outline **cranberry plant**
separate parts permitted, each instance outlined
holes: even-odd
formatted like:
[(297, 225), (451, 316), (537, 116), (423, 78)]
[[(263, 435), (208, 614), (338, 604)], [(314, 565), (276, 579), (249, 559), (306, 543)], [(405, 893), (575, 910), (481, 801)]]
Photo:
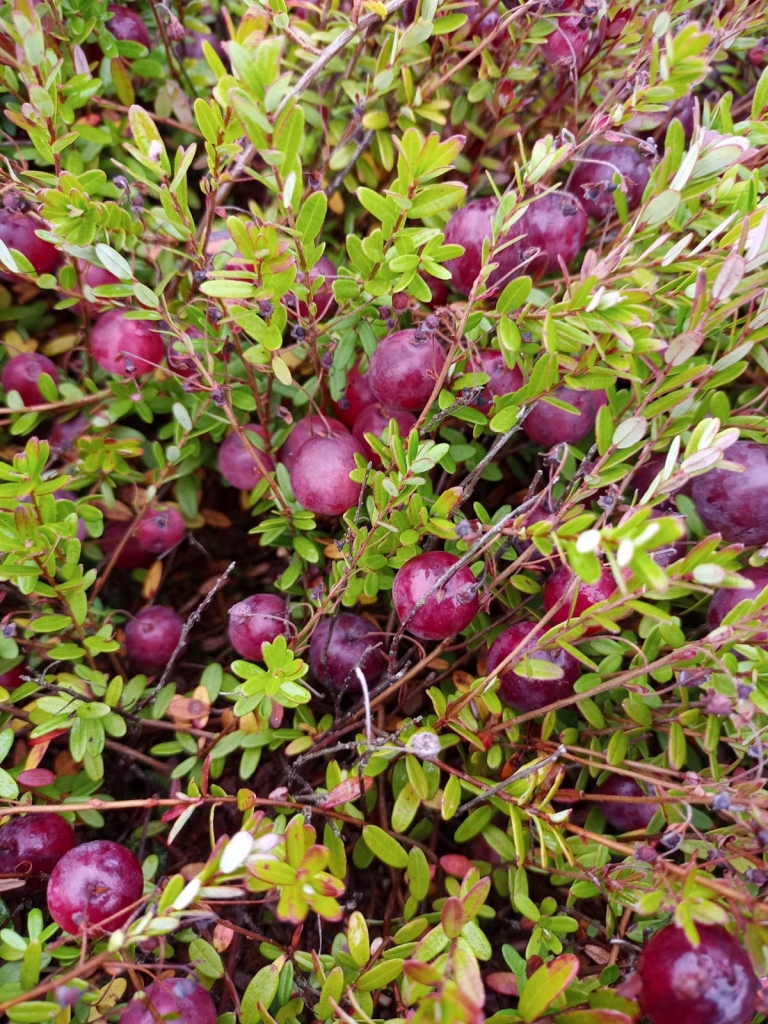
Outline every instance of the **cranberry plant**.
[(766, 999), (768, 799), (764, 784), (768, 716), (767, 303), (768, 18), (762, 5), (629, 1), (250, 0), (107, 3), (103, 0), (11, 0), (0, 8), (0, 316), (4, 323), (0, 356), (0, 1012), (11, 1021), (243, 1024), (395, 1021), (514, 1024), (749, 1023), (768, 1011)]

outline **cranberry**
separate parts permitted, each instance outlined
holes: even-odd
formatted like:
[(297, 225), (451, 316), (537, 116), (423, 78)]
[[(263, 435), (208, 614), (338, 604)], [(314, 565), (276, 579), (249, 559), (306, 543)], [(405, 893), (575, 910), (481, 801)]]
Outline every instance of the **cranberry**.
[(125, 627), (125, 644), (129, 659), (146, 672), (164, 669), (170, 660), (181, 638), (184, 625), (183, 619), (172, 609), (164, 606), (152, 606), (140, 610), (136, 615)]
[(43, 374), (49, 375), (56, 384), (59, 380), (59, 371), (55, 364), (47, 357), (36, 352), (21, 352), (10, 359), (3, 368), (1, 380), (3, 389), (7, 392), (14, 390), (18, 392), (26, 406), (41, 404), (47, 402), (39, 388), (38, 379)]
[(376, 400), (371, 389), (367, 373), (361, 373), (357, 363), (348, 374), (347, 385), (338, 402), (333, 403), (333, 408), (338, 418), (347, 428), (351, 429), (360, 413), (370, 404)]
[[(224, 479), (232, 486), (240, 490), (251, 491), (262, 478), (274, 470), (274, 463), (270, 456), (258, 447), (258, 443), (254, 441), (246, 447), (238, 432), (233, 432), (225, 440), (219, 449), (218, 460), (219, 469)], [(258, 425), (247, 423), (243, 429), (258, 436), (263, 444), (265, 437), (263, 429)]]
[(120, 1018), (121, 1024), (157, 1024), (161, 1020), (171, 1019), (176, 1024), (216, 1024), (217, 1015), (214, 1001), (207, 991), (191, 977), (185, 978), (176, 977), (155, 982), (146, 987), (142, 995), (133, 999)]
[(369, 378), (374, 395), (383, 405), (411, 411), (421, 411), (430, 398), (436, 381), (445, 363), (446, 356), (442, 345), (432, 336), (426, 336), (420, 340), (415, 329), (407, 329), (393, 333), (381, 340), (370, 361)]
[(751, 441), (738, 441), (727, 449), (724, 456), (728, 461), (743, 466), (743, 472), (734, 472), (723, 469), (713, 469), (693, 481), (692, 494), (697, 513), (708, 531), (720, 533), (726, 541), (742, 543), (746, 545), (765, 545), (768, 541), (768, 504), (765, 499), (768, 482), (768, 446)]
[(11, 818), (0, 830), (0, 873), (11, 873), (50, 874), (62, 856), (75, 846), (75, 836), (72, 828), (59, 814), (47, 813), (33, 813)]
[(304, 508), (313, 513), (332, 516), (339, 515), (357, 505), (363, 485), (351, 481), (350, 474), (356, 467), (355, 454), (365, 455), (360, 442), (349, 434), (343, 436), (314, 437), (304, 443), (293, 462), (290, 472), (291, 485), (296, 498)]
[[(600, 801), (599, 806), (605, 820), (613, 827), (621, 832), (625, 832), (646, 829), (658, 808), (658, 803), (627, 803)], [(633, 778), (616, 775), (611, 775), (595, 789), (597, 793), (606, 796), (628, 798), (647, 796)]]
[(106, 23), (106, 28), (118, 41), (131, 41), (144, 45), (147, 49), (151, 49), (150, 37), (147, 27), (138, 13), (121, 5), (111, 4), (107, 7), (110, 15)]
[(739, 942), (721, 926), (696, 924), (700, 944), (695, 947), (680, 928), (673, 924), (660, 929), (644, 946), (636, 968), (643, 983), (639, 998), (642, 1009), (652, 1024), (749, 1024), (755, 1012), (755, 1004), (759, 986), (747, 954)]
[(586, 391), (577, 391), (561, 386), (554, 391), (553, 397), (567, 403), (579, 411), (575, 415), (541, 400), (535, 402), (524, 422), (523, 427), (528, 437), (533, 441), (549, 448), (558, 443), (576, 444), (589, 434), (594, 427), (597, 414), (597, 408), (594, 397), (598, 392)]
[(457, 556), (447, 552), (433, 551), (418, 555), (407, 562), (398, 570), (393, 583), (393, 601), (399, 617), (408, 632), (419, 638), (429, 640), (444, 640), (467, 628), (479, 610), (476, 581), (468, 567), (462, 567), (441, 587), (435, 589), (435, 583), (459, 561)]
[[(0, 210), (0, 238), (9, 249), (16, 250), (28, 259), (38, 275), (53, 273), (58, 265), (60, 256), (56, 247), (50, 243), (39, 238), (36, 232), (44, 227), (40, 221), (29, 215)], [(5, 280), (14, 280), (17, 275), (10, 273), (0, 273), (1, 278)]]
[(581, 198), (582, 204), (588, 215), (600, 219), (614, 213), (615, 205), (611, 192), (605, 190), (605, 186), (613, 183), (614, 174), (618, 171), (622, 179), (620, 186), (625, 192), (628, 209), (633, 210), (639, 205), (651, 172), (651, 162), (634, 144), (609, 143), (589, 146), (572, 174), (569, 184), (570, 189)]
[(161, 556), (181, 542), (186, 532), (185, 523), (180, 513), (174, 508), (170, 506), (154, 507), (147, 511), (141, 520), (136, 531), (136, 538), (140, 547), (144, 550), (156, 556)]
[(336, 690), (345, 689), (349, 692), (359, 692), (362, 688), (355, 669), (360, 669), (369, 688), (375, 686), (382, 676), (386, 663), (381, 647), (383, 636), (369, 620), (350, 612), (343, 612), (334, 618), (321, 618), (315, 627), (310, 641), (309, 662), (312, 673), (319, 682)]
[(448, 298), (447, 282), (428, 273), (424, 272), (421, 275), (431, 291), (431, 298), (429, 305), (434, 308), (446, 305)]
[[(717, 628), (723, 620), (741, 601), (754, 600), (763, 589), (768, 586), (768, 567), (750, 568), (738, 571), (740, 575), (752, 583), (749, 589), (734, 589), (730, 588), (718, 590), (711, 601), (707, 617), (707, 624), (710, 630)], [(759, 633), (754, 637), (754, 641), (764, 642), (766, 638), (766, 633)], [(768, 612), (764, 611), (758, 614), (760, 621), (768, 621)]]
[(0, 673), (0, 686), (9, 691), (13, 691), (23, 684), (23, 676), (28, 673), (27, 667), (23, 662), (8, 669), (4, 672)]
[(145, 320), (129, 320), (124, 310), (112, 309), (103, 314), (94, 324), (91, 335), (91, 350), (96, 363), (104, 370), (123, 377), (134, 377), (152, 373), (160, 364), (164, 355), (164, 345), (160, 334)]
[[(309, 270), (309, 287), (320, 277), (324, 279), (322, 284), (314, 293), (312, 300), (316, 307), (316, 320), (320, 321), (333, 315), (336, 305), (332, 286), (337, 276), (336, 268), (328, 257), (322, 255), (317, 263)], [(300, 318), (309, 319), (309, 302), (304, 300), (298, 300), (297, 307)], [(305, 280), (303, 272), (299, 271), (296, 278), (297, 283), (304, 284)]]
[[(78, 265), (80, 282), (83, 287), (91, 289), (107, 285), (120, 284), (120, 279), (107, 270), (99, 266), (81, 261), (76, 261)], [(71, 308), (74, 313), (88, 316), (92, 319), (96, 317), (110, 304), (110, 300), (96, 296), (92, 301), (86, 299), (79, 301)]]
[(314, 437), (349, 436), (349, 432), (343, 423), (331, 417), (314, 414), (305, 417), (297, 422), (286, 440), (277, 453), (278, 460), (283, 463), (290, 472), (299, 452), (307, 441)]
[(407, 437), (411, 429), (416, 423), (416, 417), (409, 412), (387, 408), (379, 404), (372, 404), (360, 413), (354, 425), (353, 434), (360, 442), (367, 456), (372, 462), (375, 468), (381, 468), (381, 461), (373, 452), (370, 446), (366, 441), (364, 435), (370, 433), (380, 438), (385, 430), (389, 427), (390, 420), (394, 419), (397, 423), (401, 437)]
[[(115, 563), (115, 568), (126, 571), (148, 568), (155, 559), (152, 555), (140, 546), (136, 537), (132, 535), (122, 548)], [(124, 536), (132, 527), (130, 523), (114, 522), (106, 526), (103, 537), (103, 548), (105, 557), (109, 558), (114, 550), (118, 547)]]
[[(582, 0), (565, 0), (559, 7), (554, 16), (555, 30), (547, 37), (542, 49), (543, 58), (551, 65), (564, 64), (579, 67), (589, 41), (590, 33), (589, 18), (584, 15)], [(575, 9), (575, 14), (560, 13)]]
[(262, 647), (265, 642), (272, 642), (280, 635), (291, 637), (295, 635), (295, 629), (284, 600), (276, 595), (264, 594), (257, 594), (246, 598), (229, 609), (229, 638), (232, 645), (240, 656), (250, 661), (262, 661)]
[(74, 447), (74, 441), (88, 430), (90, 424), (85, 416), (79, 414), (67, 420), (57, 420), (50, 431), (49, 440), (52, 447), (64, 450), (68, 450)]
[(491, 405), (494, 398), (516, 392), (523, 384), (523, 377), (521, 371), (516, 367), (510, 369), (507, 365), (501, 352), (490, 349), (484, 349), (473, 355), (469, 362), (468, 372), (474, 371), (488, 374), (490, 378), (480, 394), (472, 404), (478, 409), (486, 409)]
[[(608, 599), (616, 591), (616, 585), (611, 573), (603, 569), (597, 582), (593, 584), (583, 583), (573, 574), (568, 566), (563, 565), (552, 574), (544, 586), (542, 595), (544, 607), (547, 613), (562, 601), (560, 605), (547, 621), (549, 625), (565, 622), (580, 617), (597, 603)], [(587, 635), (601, 632), (600, 627), (596, 626), (588, 630)], [(576, 583), (574, 600), (571, 585)]]
[(142, 871), (138, 860), (125, 846), (108, 840), (98, 840), (78, 846), (64, 854), (55, 866), (48, 882), (47, 893), (48, 909), (53, 919), (65, 932), (76, 934), (83, 928), (91, 929), (106, 921), (108, 932), (121, 927), (129, 920), (132, 911), (128, 909), (142, 897), (144, 884)]
[[(499, 682), (499, 696), (508, 704), (522, 711), (534, 710), (571, 696), (575, 682), (581, 675), (580, 663), (565, 650), (556, 647), (540, 649), (536, 639), (537, 623), (528, 621), (513, 625), (498, 636), (491, 646), (487, 661), (487, 674), (491, 675), (506, 657), (517, 649), (517, 656), (502, 672)], [(548, 662), (561, 670), (562, 674), (558, 679), (541, 679), (527, 678), (514, 670), (514, 666), (530, 659)]]

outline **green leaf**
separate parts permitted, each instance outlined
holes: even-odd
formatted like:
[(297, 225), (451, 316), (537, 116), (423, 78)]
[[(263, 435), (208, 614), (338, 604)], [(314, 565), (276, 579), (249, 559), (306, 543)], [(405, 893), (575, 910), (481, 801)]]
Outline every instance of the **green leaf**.
[(19, 793), (18, 786), (14, 778), (4, 769), (0, 769), (0, 798), (9, 800), (18, 798)]
[(528, 1024), (543, 1015), (578, 975), (579, 961), (575, 955), (564, 954), (539, 967), (526, 983), (518, 1005), (518, 1011), (523, 1020)]
[(496, 303), (496, 312), (503, 316), (525, 305), (532, 288), (532, 279), (528, 276), (523, 276), (510, 281), (504, 288)]
[(397, 832), (406, 832), (421, 805), (421, 798), (409, 781), (400, 791), (393, 807), (391, 819), (392, 828)]
[(554, 1016), (555, 1024), (632, 1024), (636, 1017), (631, 1017), (619, 1010), (607, 1008), (588, 1008), (568, 1011)]
[(304, 245), (314, 242), (323, 226), (327, 210), (327, 199), (324, 192), (320, 191), (311, 194), (303, 204), (296, 220), (296, 229)]
[(72, 626), (72, 620), (69, 616), (60, 614), (48, 614), (41, 616), (30, 623), (28, 628), (34, 632), (41, 633), (52, 633), (57, 632)]
[(362, 835), (366, 845), (380, 860), (389, 866), (398, 869), (405, 869), (408, 864), (408, 855), (402, 846), (391, 836), (379, 827), (374, 825), (368, 825), (363, 828)]
[(377, 963), (374, 967), (362, 975), (356, 984), (359, 990), (365, 992), (386, 988), (403, 973), (403, 959), (394, 959)]
[(426, 856), (420, 848), (414, 846), (409, 850), (406, 877), (411, 895), (418, 901), (425, 899), (428, 893), (431, 877)]
[(259, 970), (249, 983), (242, 998), (240, 1017), (241, 1024), (267, 1024), (259, 1009), (259, 1004), (269, 1008), (277, 993), (284, 957), (280, 958)]
[(357, 910), (350, 914), (347, 930), (347, 944), (351, 955), (357, 966), (362, 967), (370, 960), (370, 940), (366, 921), (363, 915)]
[(129, 111), (128, 119), (132, 134), (138, 148), (142, 155), (152, 162), (158, 164), (167, 175), (171, 175), (171, 167), (163, 140), (152, 118), (141, 106), (131, 105)]

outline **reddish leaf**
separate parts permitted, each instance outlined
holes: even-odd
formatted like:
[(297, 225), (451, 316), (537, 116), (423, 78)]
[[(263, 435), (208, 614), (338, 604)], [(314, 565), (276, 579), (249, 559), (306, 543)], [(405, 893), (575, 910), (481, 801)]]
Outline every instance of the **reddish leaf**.
[[(319, 807), (326, 809), (335, 807), (339, 805), (359, 799), (361, 792), (361, 787), (360, 780), (357, 776), (346, 779), (339, 784), (324, 798)], [(362, 781), (362, 788), (366, 793), (373, 784), (373, 778), (365, 776)]]
[(555, 1015), (555, 1024), (632, 1024), (632, 1018), (618, 1010), (605, 1008), (582, 1008)]
[(468, 871), (473, 868), (472, 862), (466, 857), (460, 854), (447, 854), (440, 858), (440, 865), (447, 874), (457, 878), (464, 878)]
[(578, 975), (579, 961), (575, 955), (564, 954), (542, 965), (528, 980), (519, 1001), (518, 1010), (524, 1021), (531, 1022), (542, 1016)]
[(457, 938), (466, 922), (466, 918), (463, 904), (461, 900), (456, 897), (449, 897), (445, 902), (442, 908), (442, 924), (446, 935), (451, 939)]
[(431, 965), (417, 960), (408, 960), (403, 962), (403, 972), (408, 979), (414, 982), (428, 986), (434, 986), (439, 984), (443, 979), (443, 972)]
[(17, 776), (17, 782), (22, 786), (29, 788), (41, 788), (55, 783), (56, 777), (54, 773), (48, 769), (38, 768), (25, 770)]
[(485, 981), (488, 988), (501, 995), (513, 997), (517, 997), (519, 993), (516, 976), (510, 972), (491, 972), (485, 976)]

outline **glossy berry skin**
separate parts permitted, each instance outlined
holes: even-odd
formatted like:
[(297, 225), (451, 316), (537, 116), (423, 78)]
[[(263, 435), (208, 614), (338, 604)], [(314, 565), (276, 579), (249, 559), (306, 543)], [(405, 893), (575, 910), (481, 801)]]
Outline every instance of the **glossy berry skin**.
[(357, 364), (349, 371), (346, 387), (338, 401), (333, 403), (333, 409), (340, 422), (351, 430), (357, 418), (364, 409), (376, 400), (370, 385), (367, 373), (361, 373)]
[(122, 1024), (154, 1024), (169, 1017), (176, 1024), (216, 1024), (217, 1015), (215, 1004), (210, 994), (191, 977), (176, 977), (155, 982), (147, 986), (143, 994), (143, 998), (133, 998), (120, 1018)]
[[(547, 274), (558, 274), (560, 270), (559, 256), (569, 265), (581, 249), (586, 238), (587, 218), (581, 203), (572, 193), (559, 191), (542, 195), (529, 202), (519, 219), (514, 223), (507, 234), (499, 237), (492, 261), (498, 266), (487, 278), (486, 287), (491, 294), (496, 294), (511, 280), (525, 274), (537, 280)], [(461, 244), (465, 250), (462, 256), (446, 262), (445, 267), (451, 274), (452, 286), (462, 295), (468, 296), (481, 268), (483, 241), (492, 237), (492, 222), (497, 206), (496, 198), (483, 198), (469, 202), (451, 217), (445, 228), (445, 244)], [(505, 245), (507, 238), (518, 239)]]
[[(577, 580), (576, 597), (568, 596), (547, 621), (549, 626), (577, 618), (594, 605), (609, 598), (616, 591), (616, 585), (611, 573), (603, 568), (600, 579), (594, 584), (586, 584)], [(563, 564), (551, 575), (544, 586), (542, 595), (544, 607), (547, 613), (557, 605), (570, 589), (573, 582), (576, 578), (569, 568)], [(598, 625), (587, 631), (586, 635), (595, 634), (601, 631)]]
[(589, 434), (594, 427), (597, 414), (595, 397), (599, 392), (585, 391), (576, 391), (560, 385), (553, 393), (553, 397), (570, 405), (578, 410), (578, 414), (574, 414), (541, 400), (535, 402), (523, 424), (524, 431), (532, 441), (548, 448), (560, 443), (576, 444)]
[(111, 16), (106, 23), (106, 28), (117, 40), (138, 42), (150, 50), (151, 46), (149, 33), (145, 24), (139, 15), (131, 9), (120, 5), (110, 4), (107, 9)]
[[(580, 663), (568, 652), (560, 648), (548, 649), (539, 649), (536, 639), (537, 623), (528, 621), (513, 625), (498, 636), (491, 646), (487, 661), (487, 674), (492, 675), (505, 658), (514, 651), (519, 651), (512, 663), (502, 673), (499, 680), (499, 695), (505, 703), (522, 711), (531, 711), (571, 696), (575, 682), (581, 675)], [(563, 672), (559, 679), (531, 679), (517, 673), (512, 666), (519, 664), (527, 657), (539, 661), (545, 661), (558, 667)]]
[(2, 372), (2, 386), (6, 394), (13, 389), (18, 392), (26, 406), (41, 404), (47, 402), (39, 388), (38, 379), (43, 374), (49, 375), (56, 384), (60, 380), (58, 368), (49, 358), (36, 352), (22, 352), (12, 357), (4, 366)]
[(316, 625), (310, 641), (309, 662), (312, 673), (318, 682), (337, 691), (360, 692), (362, 688), (354, 668), (359, 668), (369, 688), (373, 688), (382, 676), (386, 663), (382, 648), (383, 636), (369, 620), (350, 612), (343, 612), (334, 619), (322, 618)]
[[(551, 65), (580, 66), (590, 38), (590, 18), (583, 15), (581, 0), (565, 0), (554, 13), (552, 20), (555, 24), (555, 31), (548, 35), (542, 49), (542, 54), (546, 62)], [(573, 14), (564, 13), (575, 9)]]
[[(320, 277), (324, 278), (323, 284), (314, 293), (312, 301), (316, 307), (315, 320), (320, 321), (327, 317), (332, 316), (336, 308), (336, 304), (332, 287), (337, 275), (336, 268), (328, 257), (322, 256), (309, 272), (309, 279), (311, 284)], [(302, 319), (310, 319), (309, 302), (304, 300), (298, 300), (297, 307), (299, 315)], [(304, 284), (304, 274), (299, 270), (296, 279), (298, 283)]]
[[(36, 231), (44, 226), (41, 222), (28, 215), (0, 210), (0, 238), (9, 249), (15, 249), (28, 259), (38, 275), (55, 272), (61, 256), (55, 246), (37, 236)], [(0, 274), (3, 280), (13, 280), (18, 276), (10, 272)]]
[(9, 691), (17, 689), (24, 681), (22, 677), (27, 673), (27, 668), (23, 662), (0, 674), (0, 686)]
[(445, 363), (446, 355), (442, 346), (432, 335), (421, 341), (417, 340), (415, 329), (406, 329), (387, 336), (380, 342), (370, 361), (369, 380), (374, 395), (383, 405), (410, 411), (421, 411), (430, 399), (436, 381)]
[[(758, 595), (768, 584), (768, 567), (739, 570), (739, 574), (751, 582), (751, 589), (734, 589), (730, 588), (718, 590), (711, 601), (707, 617), (707, 625), (710, 630), (717, 628), (725, 617), (742, 601), (755, 599)], [(766, 633), (760, 633), (755, 637), (755, 641), (762, 643), (766, 641)], [(768, 620), (768, 610), (763, 610), (759, 615), (761, 619)]]
[(707, 531), (720, 533), (726, 541), (761, 546), (768, 542), (768, 503), (765, 498), (768, 491), (768, 446), (751, 441), (737, 441), (726, 450), (724, 457), (730, 462), (743, 466), (744, 471), (738, 473), (722, 469), (713, 469), (693, 481), (692, 496), (697, 512)]
[(460, 568), (440, 589), (432, 589), (442, 576), (459, 561), (457, 556), (447, 552), (433, 551), (420, 554), (407, 562), (396, 572), (392, 593), (396, 611), (407, 632), (424, 640), (444, 640), (467, 628), (479, 610), (476, 580), (467, 566)]
[(361, 412), (357, 419), (353, 428), (353, 435), (359, 440), (367, 456), (372, 462), (373, 466), (378, 469), (381, 465), (381, 461), (373, 452), (364, 435), (370, 433), (380, 438), (392, 419), (397, 422), (401, 438), (407, 437), (411, 429), (416, 424), (416, 417), (411, 413), (401, 410), (384, 407), (378, 403), (374, 403)]
[(51, 813), (31, 813), (23, 817), (15, 816), (0, 828), (0, 873), (27, 872), (31, 874), (50, 874), (62, 856), (75, 847), (75, 835), (73, 829), (60, 815)]
[(132, 912), (128, 908), (142, 897), (144, 882), (139, 860), (125, 846), (108, 840), (97, 840), (76, 847), (68, 852), (59, 860), (50, 877), (47, 890), (47, 905), (52, 918), (65, 932), (76, 934), (86, 927), (90, 930), (107, 920), (104, 930), (113, 931), (127, 922)]
[(295, 627), (283, 599), (275, 595), (267, 594), (255, 594), (234, 605), (229, 611), (229, 626), (228, 633), (230, 642), (240, 656), (249, 661), (262, 661), (262, 647), (265, 642), (273, 642), (280, 634), (289, 638), (295, 635)]
[[(579, 197), (586, 213), (599, 220), (615, 213), (615, 203), (611, 192), (606, 191), (605, 186), (612, 185), (615, 172), (619, 172), (623, 179), (619, 187), (625, 193), (628, 209), (633, 210), (640, 204), (644, 190), (650, 178), (651, 168), (650, 160), (633, 144), (613, 144), (590, 145), (583, 154), (583, 161), (577, 164), (569, 182), (569, 190)], [(592, 196), (592, 186), (598, 186), (597, 195)]]
[[(601, 801), (598, 805), (607, 823), (620, 832), (625, 832), (646, 829), (658, 808), (658, 803), (625, 803)], [(626, 798), (643, 797), (647, 795), (632, 778), (616, 775), (612, 775), (596, 788), (596, 792), (601, 795)]]
[(152, 328), (149, 321), (126, 319), (126, 313), (119, 309), (112, 309), (100, 316), (93, 326), (91, 337), (91, 350), (96, 363), (103, 369), (121, 377), (136, 377), (154, 372), (163, 360), (165, 349), (161, 335)]
[[(274, 470), (274, 463), (271, 457), (258, 447), (257, 443), (247, 446), (237, 432), (232, 432), (224, 441), (219, 449), (218, 466), (223, 478), (232, 486), (240, 490), (251, 491), (263, 477)], [(263, 429), (257, 424), (247, 424), (244, 429), (249, 432), (258, 435), (263, 444), (265, 437)]]
[(136, 531), (136, 539), (142, 549), (156, 556), (163, 555), (178, 544), (185, 537), (186, 529), (182, 515), (172, 506), (162, 506), (148, 510), (140, 521)]
[(427, 273), (421, 275), (431, 291), (431, 299), (429, 304), (432, 309), (446, 305), (448, 298), (447, 282)]
[(478, 397), (472, 404), (476, 408), (485, 411), (490, 407), (494, 398), (515, 392), (523, 385), (523, 377), (521, 371), (516, 367), (510, 369), (507, 365), (501, 352), (490, 349), (479, 350), (468, 362), (467, 372), (481, 372), (489, 375), (489, 380)]
[[(115, 568), (127, 571), (132, 571), (136, 569), (148, 568), (154, 562), (154, 556), (140, 546), (136, 537), (131, 535), (121, 550), (115, 563)], [(109, 559), (122, 540), (126, 532), (132, 527), (129, 523), (115, 522), (107, 525), (104, 532), (102, 545), (105, 557)]]
[(357, 439), (346, 433), (345, 436), (313, 437), (304, 444), (293, 462), (290, 472), (291, 485), (296, 498), (305, 509), (316, 514), (333, 516), (340, 515), (357, 504), (363, 486), (350, 480), (349, 475), (356, 467), (355, 454), (364, 455), (364, 449)]
[(125, 628), (125, 645), (130, 660), (145, 671), (156, 671), (165, 669), (181, 638), (184, 625), (183, 620), (173, 609), (159, 605), (141, 609)]
[(298, 421), (277, 453), (278, 460), (283, 463), (290, 472), (297, 456), (306, 442), (315, 437), (348, 436), (349, 432), (343, 423), (333, 418), (317, 414), (311, 414)]
[(643, 985), (638, 999), (642, 1009), (652, 1024), (749, 1024), (753, 1017), (759, 985), (746, 952), (737, 939), (720, 926), (696, 924), (700, 942), (697, 947), (692, 944), (681, 929), (672, 924), (660, 929), (644, 946), (636, 966)]
[[(107, 270), (94, 264), (81, 261), (76, 261), (78, 265), (80, 284), (84, 287), (93, 288), (120, 283), (120, 279)], [(82, 300), (71, 307), (72, 312), (81, 315), (86, 315), (92, 319), (98, 316), (110, 303), (110, 299), (95, 297), (93, 301)]]

